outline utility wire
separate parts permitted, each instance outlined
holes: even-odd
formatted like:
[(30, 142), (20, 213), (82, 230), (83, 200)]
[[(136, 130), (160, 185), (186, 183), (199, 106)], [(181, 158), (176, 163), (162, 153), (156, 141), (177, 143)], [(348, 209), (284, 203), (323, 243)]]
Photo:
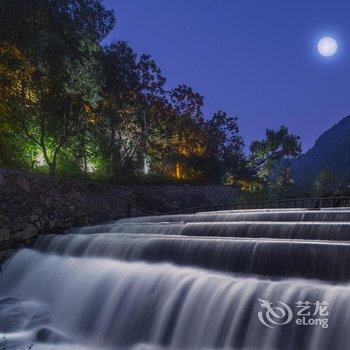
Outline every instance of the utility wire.
[(221, 27), (220, 22), (218, 6), (217, 0), (214, 0), (214, 1), (216, 16), (217, 27), (218, 31), (219, 39), (220, 53), (222, 64), (224, 76), (224, 84), (226, 96), (226, 101), (228, 104), (229, 99), (228, 86), (228, 82), (227, 78), (225, 61), (224, 57), (223, 44)]
[(210, 43), (209, 36), (205, 19), (204, 12), (202, 5), (202, 4), (201, 0), (197, 0), (199, 8), (200, 8), (201, 17), (204, 29), (204, 32), (207, 43), (210, 51), (211, 47)]
[[(181, 11), (181, 8), (178, 0), (175, 0), (177, 10), (180, 20), (188, 45), (190, 53), (191, 54), (195, 69), (195, 73), (198, 77), (202, 86), (205, 87), (202, 75), (200, 74), (198, 61), (197, 60), (191, 39), (186, 27), (185, 21)], [(209, 98), (207, 101), (209, 105), (210, 103)]]
[[(202, 22), (204, 30), (204, 35), (207, 43), (209, 54), (210, 60), (210, 64), (214, 72), (216, 70), (217, 66), (215, 63), (215, 57), (213, 52), (211, 43), (209, 38), (209, 34), (204, 12), (201, 0), (197, 0), (200, 11), (201, 17)], [(220, 94), (219, 87), (217, 90), (219, 97), (220, 98), (222, 103), (222, 95)], [(217, 74), (217, 78), (219, 75), (221, 74)]]
[(199, 75), (198, 64), (194, 51), (193, 47), (192, 42), (188, 33), (185, 23), (178, 0), (175, 0), (178, 13), (183, 30), (186, 38), (190, 53), (191, 54), (194, 65), (197, 75)]

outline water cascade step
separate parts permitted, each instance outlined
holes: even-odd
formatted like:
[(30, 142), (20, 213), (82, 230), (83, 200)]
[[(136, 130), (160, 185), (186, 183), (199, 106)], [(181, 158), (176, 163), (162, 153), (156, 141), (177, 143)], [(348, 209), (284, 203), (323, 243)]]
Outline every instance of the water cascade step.
[(172, 215), (154, 216), (124, 219), (119, 222), (135, 223), (140, 222), (144, 223), (165, 222), (227, 222), (231, 221), (235, 222), (240, 221), (262, 221), (297, 222), (299, 221), (304, 222), (350, 222), (350, 210), (307, 210), (263, 211), (259, 211), (253, 210), (252, 212), (244, 211), (233, 211), (206, 213), (189, 214), (181, 215)]
[(178, 235), (193, 236), (243, 237), (258, 238), (308, 239), (315, 240), (350, 241), (350, 223), (344, 222), (266, 222), (245, 222), (239, 221), (237, 222), (196, 222), (173, 224), (175, 223), (117, 223), (85, 227), (78, 229), (69, 230), (69, 233), (89, 234), (98, 233), (128, 233)]
[(32, 248), (20, 250), (2, 266), (0, 276), (0, 347), (39, 350), (120, 350), (238, 349), (291, 350), (295, 349), (308, 350), (350, 349), (350, 335), (347, 330), (350, 320), (350, 210), (336, 209), (323, 210), (279, 209), (223, 211), (185, 215), (168, 215), (125, 219), (105, 224), (73, 229), (63, 235), (42, 235)]
[(73, 256), (107, 257), (115, 259), (133, 261), (166, 262), (187, 266), (196, 266), (212, 270), (269, 276), (307, 277), (340, 282), (350, 280), (350, 242), (331, 242), (295, 240), (204, 237), (193, 237), (134, 234), (91, 234), (87, 235), (44, 236), (36, 243), (36, 248), (42, 252)]

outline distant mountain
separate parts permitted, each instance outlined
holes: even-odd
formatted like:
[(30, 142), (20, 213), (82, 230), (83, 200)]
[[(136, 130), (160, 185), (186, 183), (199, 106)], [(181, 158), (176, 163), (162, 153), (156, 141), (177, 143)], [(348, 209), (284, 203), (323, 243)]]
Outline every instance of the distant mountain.
[(350, 178), (350, 116), (347, 116), (338, 123), (333, 126), (325, 132), (316, 140), (315, 145), (298, 159), (291, 162), (292, 174), (296, 183), (302, 185), (307, 185), (311, 184), (317, 175), (324, 169), (329, 169), (341, 178), (344, 177)]

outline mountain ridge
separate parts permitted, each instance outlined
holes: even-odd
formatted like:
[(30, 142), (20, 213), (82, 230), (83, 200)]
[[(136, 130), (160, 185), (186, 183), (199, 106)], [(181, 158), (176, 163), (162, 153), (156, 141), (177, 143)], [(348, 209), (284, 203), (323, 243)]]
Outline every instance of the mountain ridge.
[(298, 159), (291, 161), (291, 167), (293, 179), (297, 184), (306, 186), (310, 185), (321, 171), (326, 169), (335, 173), (340, 179), (349, 176), (350, 172), (350, 115), (348, 115), (323, 133), (318, 138), (315, 142), (314, 146), (307, 151)]

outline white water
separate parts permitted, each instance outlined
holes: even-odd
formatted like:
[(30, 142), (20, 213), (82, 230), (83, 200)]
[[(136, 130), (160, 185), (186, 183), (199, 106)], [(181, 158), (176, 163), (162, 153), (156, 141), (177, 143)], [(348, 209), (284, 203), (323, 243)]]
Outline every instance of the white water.
[[(142, 234), (142, 225), (138, 225), (140, 233), (132, 236), (118, 233), (57, 236), (49, 236), (38, 242), (37, 247), (41, 252), (31, 249), (22, 249), (7, 263), (0, 275), (0, 335), (4, 334), (8, 345), (15, 343), (22, 346), (34, 344), (33, 349), (75, 350), (142, 349), (290, 349), (350, 349), (350, 337), (347, 330), (350, 321), (350, 286), (347, 280), (341, 284), (330, 283), (314, 280), (289, 278), (293, 272), (289, 266), (311, 271), (315, 252), (326, 261), (321, 270), (327, 269), (327, 259), (333, 259), (332, 274), (336, 283), (338, 263), (342, 260), (350, 260), (347, 252), (338, 247), (347, 247), (347, 242), (316, 241), (310, 253), (310, 261), (306, 260), (304, 265), (297, 264), (301, 252), (308, 243), (302, 240), (278, 239), (286, 248), (280, 250), (275, 239), (263, 239), (264, 249), (254, 248), (251, 257), (247, 260), (247, 247), (241, 242), (251, 242), (251, 239), (227, 238), (203, 238), (198, 236), (198, 227), (195, 237), (181, 235), (184, 224), (172, 227), (172, 236), (159, 234), (149, 236)], [(297, 325), (296, 305), (297, 301), (328, 302), (328, 327), (324, 328), (320, 325)], [(258, 313), (264, 311), (258, 299), (267, 300), (276, 305), (281, 301), (293, 308), (293, 319), (288, 323), (269, 328), (259, 322)], [(245, 274), (223, 273), (222, 258), (230, 260), (237, 243), (241, 250), (234, 254), (238, 265), (252, 258), (262, 266), (259, 275), (252, 275), (249, 268), (244, 267)], [(273, 281), (265, 275), (274, 270), (282, 271), (278, 280)], [(264, 230), (264, 223), (255, 225), (254, 237), (259, 237), (258, 230)], [(285, 270), (278, 266), (271, 268), (269, 261), (286, 265)], [(186, 264), (179, 265), (176, 259), (180, 253)], [(158, 239), (166, 244), (161, 246), (148, 243)], [(318, 225), (317, 231), (328, 230), (327, 225)], [(195, 260), (192, 249), (191, 243), (198, 252)], [(178, 249), (178, 255), (170, 254), (173, 249)], [(321, 271), (318, 278), (325, 278)], [(328, 258), (327, 249), (332, 249)], [(149, 259), (145, 261), (145, 250)], [(260, 236), (266, 237), (265, 230)]]

